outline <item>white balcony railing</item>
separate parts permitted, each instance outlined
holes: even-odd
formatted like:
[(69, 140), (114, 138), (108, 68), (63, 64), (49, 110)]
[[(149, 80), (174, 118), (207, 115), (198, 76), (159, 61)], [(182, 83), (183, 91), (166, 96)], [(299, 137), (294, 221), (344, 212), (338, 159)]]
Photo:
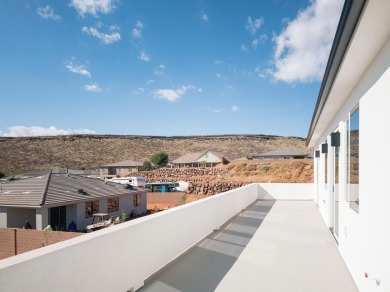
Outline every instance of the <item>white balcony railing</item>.
[(313, 200), (313, 184), (252, 184), (243, 187), (188, 204), (134, 220), (89, 234), (42, 248), (0, 261), (0, 275), (1, 291), (134, 291), (142, 286), (145, 279), (184, 252), (204, 237), (257, 199)]

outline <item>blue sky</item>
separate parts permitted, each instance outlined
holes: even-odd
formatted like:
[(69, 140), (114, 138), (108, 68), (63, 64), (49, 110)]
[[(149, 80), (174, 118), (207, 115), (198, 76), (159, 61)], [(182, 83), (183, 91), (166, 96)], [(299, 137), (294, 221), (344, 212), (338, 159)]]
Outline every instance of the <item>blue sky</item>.
[(76, 134), (165, 135), (263, 134), (306, 137), (343, 2), (339, 0), (240, 0), (161, 0), (102, 0), (32, 1), (2, 0), (0, 4), (0, 136), (27, 136)]

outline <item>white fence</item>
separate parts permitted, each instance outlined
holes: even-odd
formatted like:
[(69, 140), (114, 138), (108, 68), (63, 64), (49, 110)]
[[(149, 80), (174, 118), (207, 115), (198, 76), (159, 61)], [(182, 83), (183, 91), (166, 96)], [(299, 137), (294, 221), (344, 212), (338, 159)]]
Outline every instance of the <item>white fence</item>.
[(0, 291), (134, 291), (142, 286), (145, 279), (191, 247), (200, 240), (257, 199), (289, 199), (288, 193), (292, 195), (290, 199), (308, 199), (309, 195), (313, 196), (312, 189), (312, 184), (253, 184), (165, 211), (131, 221), (66, 241), (0, 261)]

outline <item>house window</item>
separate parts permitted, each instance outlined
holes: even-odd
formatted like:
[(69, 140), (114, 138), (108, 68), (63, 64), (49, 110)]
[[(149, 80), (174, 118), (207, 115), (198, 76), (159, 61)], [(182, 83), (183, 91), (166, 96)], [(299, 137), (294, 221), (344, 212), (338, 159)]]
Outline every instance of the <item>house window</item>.
[(347, 199), (351, 208), (357, 212), (359, 212), (359, 107), (350, 115), (349, 121), (348, 119), (347, 142), (348, 173), (347, 182)]
[(107, 202), (108, 206), (107, 209), (109, 214), (110, 213), (119, 211), (119, 198), (117, 197), (115, 198), (109, 198)]
[(111, 168), (113, 167), (109, 168), (108, 169), (108, 174), (111, 175), (115, 175), (116, 173), (116, 168)]
[(93, 201), (89, 202), (86, 202), (85, 205), (85, 218), (93, 217), (92, 216), (92, 214), (100, 212), (99, 211), (99, 201)]
[(141, 206), (141, 195), (139, 194), (135, 194), (133, 197), (134, 207), (136, 207)]
[(59, 207), (54, 207), (49, 209), (50, 211), (50, 224), (53, 229), (57, 231), (66, 230), (66, 206), (61, 206)]

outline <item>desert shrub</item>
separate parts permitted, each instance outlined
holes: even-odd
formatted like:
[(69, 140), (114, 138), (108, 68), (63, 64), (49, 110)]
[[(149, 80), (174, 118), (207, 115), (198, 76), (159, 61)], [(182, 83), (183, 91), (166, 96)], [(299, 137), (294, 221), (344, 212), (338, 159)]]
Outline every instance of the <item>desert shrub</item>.
[(147, 171), (151, 170), (153, 169), (152, 165), (150, 161), (144, 161), (143, 163), (142, 170)]
[(227, 169), (229, 170), (232, 170), (235, 166), (235, 165), (231, 163), (227, 165)]
[(165, 166), (168, 162), (168, 158), (169, 160), (168, 154), (164, 152), (159, 152), (155, 154), (150, 158), (150, 160), (154, 165), (159, 166)]
[(184, 205), (186, 203), (187, 199), (187, 195), (182, 195), (179, 199), (177, 205)]
[(255, 164), (251, 164), (247, 166), (247, 170), (250, 171), (255, 171), (257, 169), (257, 165)]
[(241, 171), (246, 169), (246, 165), (248, 165), (246, 163), (242, 163), (236, 166), (236, 171)]
[(302, 168), (306, 165), (304, 161), (300, 160), (294, 160), (291, 164), (292, 167), (297, 168)]
[(2, 172), (0, 172), (0, 178), (4, 178), (5, 176), (6, 175)]
[(260, 172), (262, 173), (266, 173), (270, 170), (270, 166), (263, 166), (262, 168), (261, 166)]

